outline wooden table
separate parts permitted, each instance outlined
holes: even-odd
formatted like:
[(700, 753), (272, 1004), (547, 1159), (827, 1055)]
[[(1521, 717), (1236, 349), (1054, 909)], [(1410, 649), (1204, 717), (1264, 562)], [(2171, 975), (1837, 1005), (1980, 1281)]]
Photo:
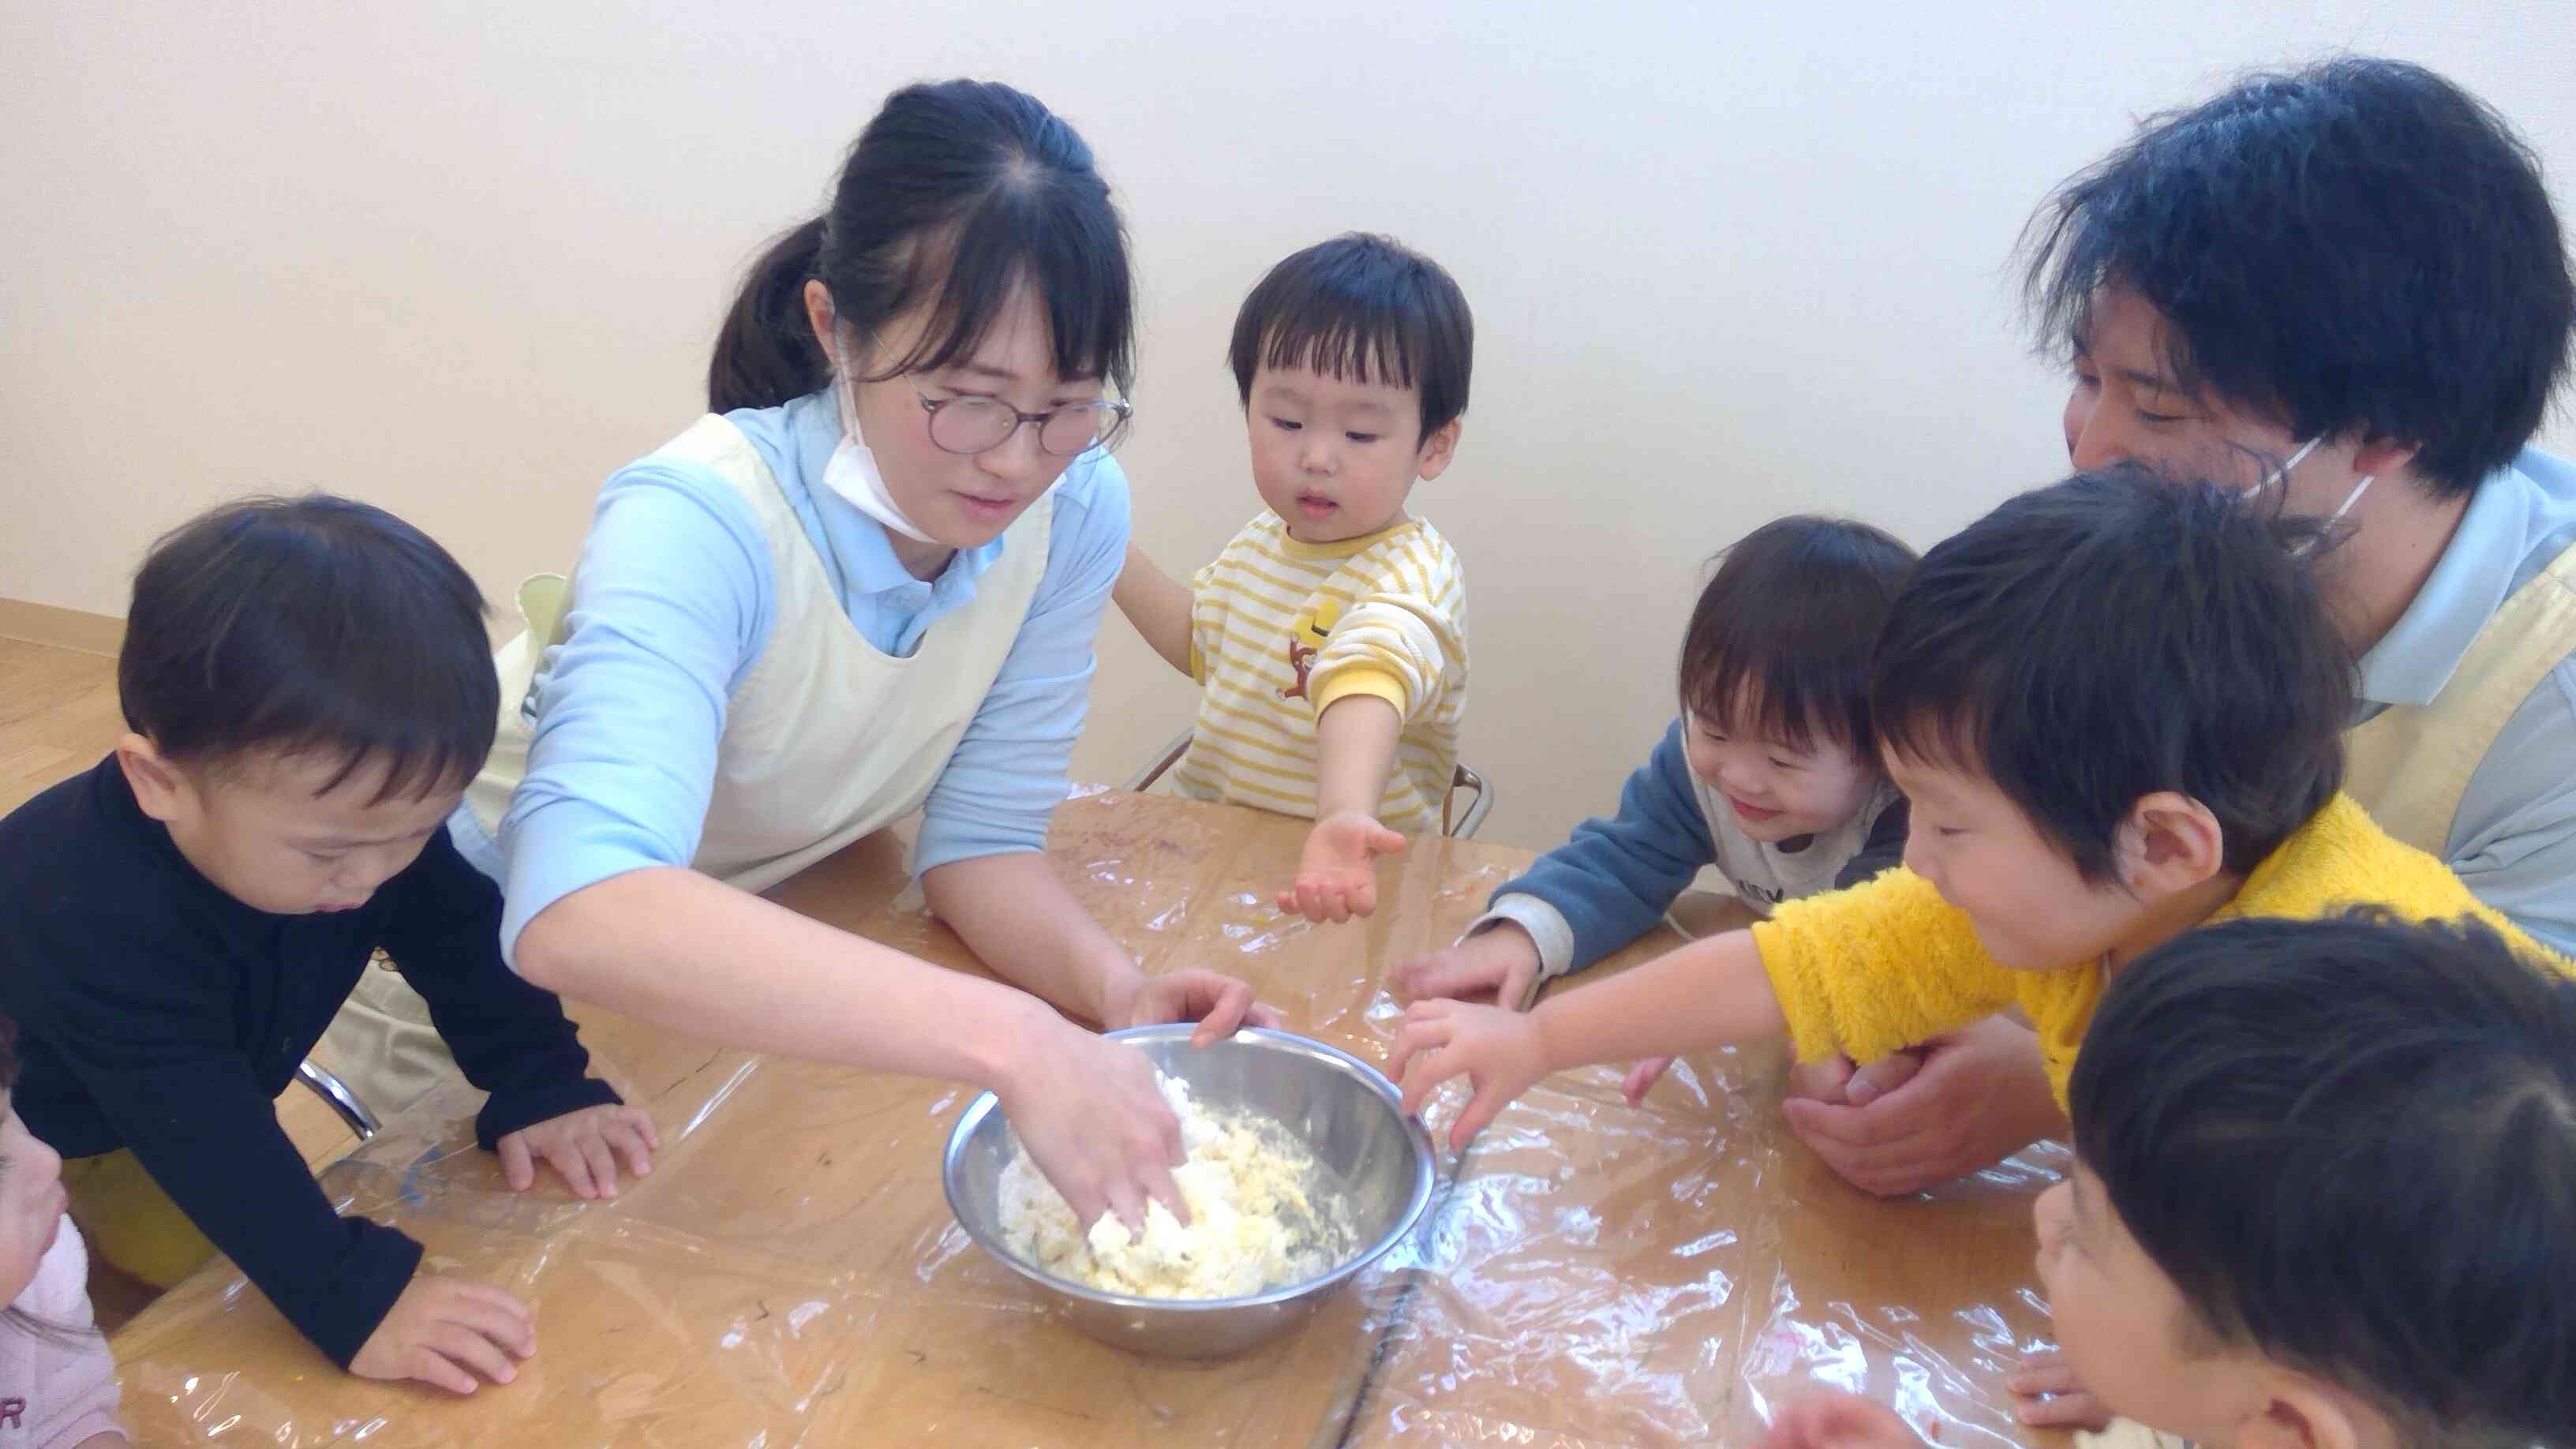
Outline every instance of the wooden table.
[[(1911, 1203), (1875, 1203), (1836, 1181), (1780, 1127), (1776, 1050), (1688, 1060), (1635, 1112), (1620, 1104), (1612, 1067), (1551, 1078), (1471, 1146), (1421, 1232), (1286, 1341), (1212, 1367), (1141, 1360), (1093, 1343), (1055, 1320), (957, 1230), (942, 1200), (937, 1163), (967, 1089), (755, 1056), (579, 1011), (600, 1070), (655, 1116), (665, 1144), (654, 1173), (610, 1205), (578, 1203), (555, 1185), (515, 1196), (471, 1140), (472, 1091), (438, 1092), (322, 1179), (340, 1201), (419, 1237), (437, 1269), (503, 1285), (535, 1305), (540, 1347), (517, 1381), (464, 1399), (344, 1376), (307, 1345), (223, 1262), (181, 1286), (117, 1336), (128, 1415), (142, 1443), (627, 1446), (957, 1444), (1545, 1445), (1747, 1443), (1758, 1437), (1760, 1400), (1818, 1377), (1895, 1401), (1945, 1444), (2016, 1442), (1998, 1378), (2047, 1327), (2029, 1279), (2028, 1170)], [(1389, 964), (1449, 940), (1529, 854), (1509, 847), (1426, 839), (1384, 872), (1388, 903), (1370, 922), (1324, 928), (1281, 917), (1267, 902), (1296, 861), (1303, 822), (1152, 797), (1089, 790), (1059, 810), (1050, 851), (1086, 906), (1153, 971), (1199, 964), (1248, 977), (1297, 1029), (1382, 1063), (1399, 1010), (1381, 986)], [(819, 865), (774, 893), (790, 907), (959, 969), (981, 969), (904, 887), (900, 844), (879, 837)]]

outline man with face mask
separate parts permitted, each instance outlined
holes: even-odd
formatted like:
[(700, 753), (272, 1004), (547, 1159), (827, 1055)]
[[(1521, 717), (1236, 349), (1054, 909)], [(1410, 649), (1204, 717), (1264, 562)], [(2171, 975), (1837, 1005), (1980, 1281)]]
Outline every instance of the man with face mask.
[[(2560, 229), (2533, 156), (2494, 111), (2435, 74), (2391, 60), (2342, 59), (2293, 73), (2252, 76), (2198, 107), (2152, 119), (2133, 141), (2062, 186), (2040, 209), (2023, 238), (2028, 294), (2041, 337), (2072, 365), (2064, 437), (2079, 469), (2132, 459), (2180, 475), (2242, 480), (2252, 505), (2338, 519), (2340, 536), (2317, 566), (2360, 667), (2362, 713), (2350, 735), (2347, 787), (2389, 832), (2445, 860), (2482, 900), (2561, 951), (2576, 947), (2576, 466), (2529, 445), (2567, 368), (2576, 304)], [(1792, 1127), (1844, 1177), (1877, 1194), (1911, 1192), (1984, 1167), (2064, 1125), (2047, 1099), (2031, 1032), (2001, 1019), (1854, 1073), (1847, 1063), (1802, 1074), (1788, 1109)]]

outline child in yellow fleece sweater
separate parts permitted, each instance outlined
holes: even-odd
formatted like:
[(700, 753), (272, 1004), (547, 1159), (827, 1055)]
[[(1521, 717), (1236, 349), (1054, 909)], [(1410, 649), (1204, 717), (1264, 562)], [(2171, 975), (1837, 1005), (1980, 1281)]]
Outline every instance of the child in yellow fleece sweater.
[(1928, 553), (1894, 607), (1872, 659), (1871, 709), (1889, 774), (1912, 802), (1906, 865), (1865, 885), (1784, 905), (1770, 921), (1686, 946), (1634, 971), (1563, 994), (1528, 1014), (1440, 999), (1411, 1006), (1389, 1065), (1413, 1111), (1441, 1081), (1466, 1074), (1477, 1089), (1449, 1135), (1460, 1146), (1542, 1075), (1578, 1065), (1684, 1053), (1786, 1033), (1807, 1061), (1841, 1050), (1864, 1062), (2017, 1004), (2038, 1029), (2061, 1106), (2079, 1044), (2108, 983), (2130, 960), (2208, 920), (2321, 916), (2343, 906), (2375, 905), (2407, 920), (2479, 919), (2530, 958), (2576, 971), (2481, 903), (2439, 862), (2388, 837), (2338, 791), (2354, 671), (2303, 562), (2320, 525), (2266, 516), (2229, 491), (2117, 468), (2018, 496)]

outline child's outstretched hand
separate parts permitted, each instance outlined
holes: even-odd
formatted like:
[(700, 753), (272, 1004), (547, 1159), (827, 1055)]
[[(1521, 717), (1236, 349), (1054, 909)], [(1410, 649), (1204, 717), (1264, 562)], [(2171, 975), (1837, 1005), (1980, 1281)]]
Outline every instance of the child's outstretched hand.
[(2083, 1384), (2060, 1351), (2048, 1350), (2030, 1355), (2019, 1370), (2007, 1378), (2007, 1388), (2021, 1401), (2016, 1410), (2021, 1422), (2033, 1426), (2098, 1432), (2108, 1426), (2113, 1415)]
[(533, 1320), (528, 1308), (510, 1293), (483, 1284), (421, 1273), (416, 1274), (350, 1363), (351, 1373), (377, 1380), (418, 1380), (464, 1396), (474, 1393), (481, 1380), (507, 1384), (515, 1378), (517, 1362), (534, 1354)]
[(1450, 1150), (1458, 1151), (1509, 1104), (1545, 1074), (1545, 1044), (1534, 1016), (1502, 1008), (1441, 1000), (1418, 1002), (1408, 1009), (1389, 1064), (1388, 1075), (1401, 1084), (1403, 1111), (1418, 1113), (1435, 1087), (1454, 1077), (1466, 1075), (1476, 1090), (1448, 1133)]
[(1376, 904), (1375, 861), (1378, 856), (1402, 852), (1406, 839), (1361, 811), (1344, 811), (1317, 821), (1306, 840), (1295, 886), (1278, 894), (1278, 908), (1318, 922), (1341, 922), (1373, 914)]
[(1764, 1440), (1764, 1449), (1914, 1449), (1924, 1443), (1893, 1410), (1844, 1391), (1821, 1391), (1785, 1403)]
[(1471, 1001), (1491, 1000), (1495, 1005), (1518, 1011), (1527, 998), (1541, 965), (1537, 946), (1525, 930), (1508, 921), (1481, 932), (1456, 945), (1399, 963), (1394, 969), (1394, 984), (1410, 1000), (1449, 998)]
[(649, 1114), (633, 1107), (604, 1104), (566, 1113), (501, 1137), (495, 1146), (513, 1191), (527, 1191), (535, 1182), (535, 1162), (541, 1160), (553, 1166), (579, 1198), (587, 1199), (618, 1196), (616, 1159), (622, 1155), (631, 1174), (638, 1177), (651, 1173), (651, 1153), (658, 1148), (658, 1136)]

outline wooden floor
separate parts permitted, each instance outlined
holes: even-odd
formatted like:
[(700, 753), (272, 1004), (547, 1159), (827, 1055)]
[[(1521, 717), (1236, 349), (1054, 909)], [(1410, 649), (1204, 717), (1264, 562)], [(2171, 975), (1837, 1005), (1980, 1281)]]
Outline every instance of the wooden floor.
[[(58, 781), (90, 768), (113, 748), (124, 727), (118, 708), (113, 658), (0, 638), (0, 813), (7, 813)], [(357, 1141), (334, 1114), (306, 1089), (291, 1084), (277, 1102), (278, 1118), (299, 1150), (316, 1170), (352, 1150)], [(93, 1288), (102, 1328), (111, 1332), (148, 1300), (150, 1290), (94, 1272)]]
[(0, 814), (12, 810), (54, 782), (87, 768), (112, 748), (123, 729), (117, 702), (114, 659), (0, 638)]

